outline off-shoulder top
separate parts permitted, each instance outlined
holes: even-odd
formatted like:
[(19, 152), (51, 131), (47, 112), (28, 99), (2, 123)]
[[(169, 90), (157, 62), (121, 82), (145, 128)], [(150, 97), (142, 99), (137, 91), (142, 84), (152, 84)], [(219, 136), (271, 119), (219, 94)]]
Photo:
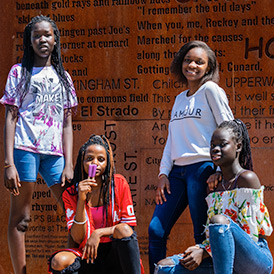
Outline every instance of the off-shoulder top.
[(208, 225), (209, 225), (209, 220), (215, 215), (220, 214), (224, 214), (228, 216), (236, 223), (256, 242), (258, 241), (259, 235), (263, 235), (270, 236), (273, 229), (271, 224), (268, 210), (264, 203), (264, 199), (263, 194), (264, 187), (263, 186), (259, 189), (243, 188), (238, 188), (231, 190), (220, 192), (214, 192), (209, 194), (206, 198), (208, 206), (208, 217), (205, 230), (206, 236), (206, 240), (204, 240), (202, 244), (209, 254), (211, 254)]

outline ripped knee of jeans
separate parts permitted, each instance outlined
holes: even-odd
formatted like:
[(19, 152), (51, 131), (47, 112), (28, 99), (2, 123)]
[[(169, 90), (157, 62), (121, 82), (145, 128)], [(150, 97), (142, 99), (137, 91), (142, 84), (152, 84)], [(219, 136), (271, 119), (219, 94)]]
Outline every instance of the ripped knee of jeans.
[(169, 270), (175, 266), (175, 262), (170, 258), (166, 258), (160, 261), (156, 264), (155, 263), (155, 267), (154, 274), (163, 273), (169, 273), (171, 272), (167, 272), (164, 270)]
[(133, 230), (133, 233), (128, 237), (119, 238), (115, 238), (112, 236), (109, 237), (114, 241), (112, 242), (121, 242), (133, 240), (137, 241), (137, 234), (135, 230)]
[(219, 215), (214, 215), (210, 220), (210, 224), (230, 224), (230, 220), (224, 215), (218, 214)]
[(119, 239), (130, 238), (131, 236), (134, 232), (133, 230), (128, 224), (124, 223), (119, 223), (121, 224), (116, 225), (114, 229), (114, 231), (112, 237), (115, 239)]
[(223, 234), (228, 230), (229, 230), (230, 226), (230, 223), (226, 224), (214, 223), (210, 223), (209, 225), (209, 229), (210, 231), (218, 229), (218, 233)]
[(73, 263), (61, 271), (54, 270), (51, 266), (51, 261), (49, 261), (49, 272), (50, 270), (52, 274), (78, 274), (78, 270), (81, 268), (81, 264), (80, 262), (81, 258), (79, 257), (77, 257)]

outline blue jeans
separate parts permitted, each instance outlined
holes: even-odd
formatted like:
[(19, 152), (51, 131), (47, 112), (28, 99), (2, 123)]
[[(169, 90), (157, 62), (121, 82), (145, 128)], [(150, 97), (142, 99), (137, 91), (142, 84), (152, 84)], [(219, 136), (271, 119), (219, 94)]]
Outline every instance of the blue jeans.
[(150, 273), (154, 273), (154, 264), (166, 257), (166, 242), (172, 228), (180, 216), (189, 204), (189, 208), (194, 228), (194, 237), (196, 243), (201, 243), (204, 239), (203, 232), (207, 217), (207, 205), (205, 200), (207, 185), (206, 181), (210, 175), (214, 172), (214, 167), (212, 162), (201, 162), (185, 166), (173, 166), (169, 176), (171, 194), (169, 194), (165, 191), (167, 201), (162, 204), (156, 206), (152, 219), (149, 226), (149, 257)]
[[(211, 258), (207, 258), (203, 260), (199, 267), (194, 270), (189, 270), (185, 268), (185, 267), (181, 265), (179, 260), (183, 258), (183, 254), (178, 254), (180, 255), (174, 255), (171, 257), (167, 257), (169, 258), (174, 262), (174, 266), (165, 266), (159, 265), (155, 267), (155, 274), (162, 274), (166, 273), (171, 274), (175, 273), (176, 274), (214, 274), (212, 260)], [(252, 271), (251, 273), (247, 273), (249, 274), (253, 274)], [(224, 274), (228, 274), (226, 273), (221, 273)], [(241, 273), (240, 273), (238, 274), (243, 274)]]
[(174, 266), (157, 266), (158, 270), (154, 272), (160, 274), (165, 273), (188, 274), (233, 274), (270, 274), (272, 270), (273, 262), (272, 256), (268, 247), (267, 242), (265, 239), (260, 238), (257, 243), (243, 230), (234, 222), (230, 219), (230, 224), (213, 224), (209, 225), (210, 242), (212, 251), (213, 265), (209, 262), (210, 257), (203, 261), (199, 267), (191, 271), (182, 266), (179, 261), (182, 255), (175, 255), (170, 258), (174, 261)]

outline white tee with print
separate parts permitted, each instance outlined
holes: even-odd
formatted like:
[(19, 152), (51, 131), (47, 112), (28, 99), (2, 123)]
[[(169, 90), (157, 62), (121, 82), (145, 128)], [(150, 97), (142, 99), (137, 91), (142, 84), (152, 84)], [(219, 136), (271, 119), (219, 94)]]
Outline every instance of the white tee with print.
[(57, 74), (53, 66), (47, 67), (33, 67), (30, 87), (26, 95), (20, 104), (20, 96), (17, 88), (21, 78), (21, 72), (22, 68), (20, 64), (13, 66), (8, 76), (4, 95), (0, 101), (3, 104), (13, 105), (18, 107), (19, 115), (16, 126), (14, 147), (20, 149), (37, 153), (53, 155), (63, 155), (62, 137), (63, 133), (64, 108), (71, 108), (77, 106), (77, 99), (74, 87), (71, 79), (68, 73), (66, 73), (70, 84), (71, 90), (68, 98), (67, 93), (59, 79)]

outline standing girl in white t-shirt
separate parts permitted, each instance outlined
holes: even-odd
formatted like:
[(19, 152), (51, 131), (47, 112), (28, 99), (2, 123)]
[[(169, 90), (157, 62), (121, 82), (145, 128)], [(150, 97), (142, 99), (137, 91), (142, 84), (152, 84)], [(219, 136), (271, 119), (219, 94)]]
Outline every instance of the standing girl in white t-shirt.
[(77, 99), (71, 78), (63, 68), (60, 49), (60, 34), (54, 21), (44, 16), (38, 16), (33, 18), (25, 28), (23, 41), (24, 51), (22, 63), (14, 65), (9, 73), (4, 94), (0, 101), (6, 108), (6, 113), (4, 135), (5, 162), (4, 167), (4, 185), (11, 193), (11, 203), (8, 233), (9, 248), (15, 274), (26, 274), (25, 235), (30, 220), (31, 200), (38, 172), (39, 172), (56, 197), (60, 199), (64, 182), (73, 178), (72, 148), (73, 140), (71, 111), (77, 104)]
[(210, 158), (209, 147), (210, 140), (213, 132), (219, 124), (225, 120), (232, 120), (233, 116), (224, 90), (219, 87), (217, 83), (219, 79), (218, 65), (214, 52), (204, 43), (200, 41), (193, 41), (184, 45), (176, 55), (171, 65), (171, 71), (182, 84), (186, 84), (188, 89), (182, 92), (177, 96), (172, 110), (167, 141), (165, 147), (161, 161), (158, 185), (156, 193), (156, 201), (157, 205), (149, 227), (149, 250), (150, 272), (152, 274), (154, 269), (154, 264), (166, 257), (166, 244), (167, 238), (173, 226), (187, 206), (189, 207), (194, 229), (194, 237), (197, 244), (202, 242), (204, 238), (202, 234), (206, 220), (207, 205), (205, 201), (208, 177), (214, 172), (213, 164)]

